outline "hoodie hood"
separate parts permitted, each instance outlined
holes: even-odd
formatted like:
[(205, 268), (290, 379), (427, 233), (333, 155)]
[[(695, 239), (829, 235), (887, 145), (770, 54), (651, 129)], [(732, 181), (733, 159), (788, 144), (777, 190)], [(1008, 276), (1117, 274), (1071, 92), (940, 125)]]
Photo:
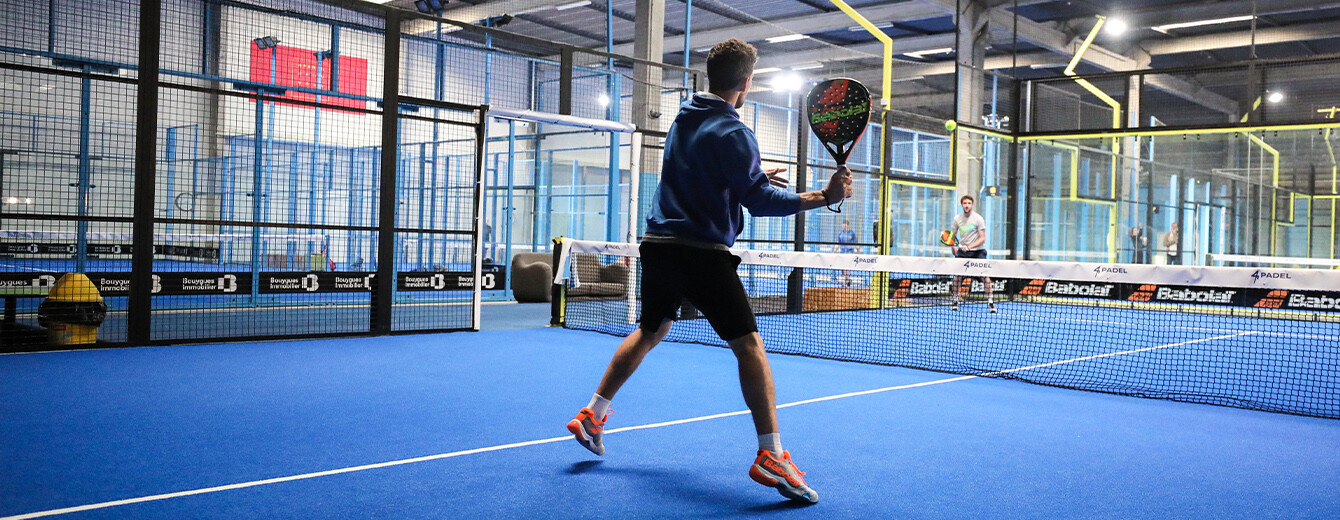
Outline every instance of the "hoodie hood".
[(683, 103), (667, 135), (661, 177), (647, 222), (646, 234), (732, 246), (744, 226), (743, 208), (747, 207), (754, 216), (787, 215), (799, 212), (799, 195), (772, 188), (761, 168), (758, 146), (753, 132), (741, 122), (734, 106), (714, 95), (697, 93)]

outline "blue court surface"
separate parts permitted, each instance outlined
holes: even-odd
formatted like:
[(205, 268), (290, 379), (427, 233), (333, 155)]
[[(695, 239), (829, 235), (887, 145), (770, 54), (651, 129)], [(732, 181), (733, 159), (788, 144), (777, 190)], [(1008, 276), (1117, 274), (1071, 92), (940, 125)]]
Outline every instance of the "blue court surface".
[(114, 349), (0, 355), (0, 518), (602, 518), (1338, 518), (1340, 508), (1340, 421), (1068, 390), (1008, 381), (786, 355), (772, 355), (783, 442), (822, 499), (816, 506), (797, 506), (747, 477), (757, 443), (738, 388), (735, 360), (726, 348), (662, 343), (614, 400), (605, 457), (596, 457), (574, 443), (563, 426), (590, 397), (619, 339), (606, 335), (555, 328), (428, 335)]

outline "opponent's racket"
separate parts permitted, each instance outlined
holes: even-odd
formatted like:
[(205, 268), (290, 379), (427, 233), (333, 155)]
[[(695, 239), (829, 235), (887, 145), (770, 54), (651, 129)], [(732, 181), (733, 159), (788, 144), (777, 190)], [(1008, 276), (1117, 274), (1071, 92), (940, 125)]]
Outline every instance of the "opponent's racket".
[[(857, 80), (846, 78), (834, 78), (819, 83), (810, 90), (807, 97), (807, 111), (811, 129), (832, 156), (839, 167), (844, 165), (856, 142), (865, 132), (871, 116), (871, 98), (867, 89)], [(840, 213), (842, 200), (839, 200), (837, 210), (829, 204), (828, 209)]]
[(957, 244), (956, 240), (952, 231), (948, 230), (943, 230), (940, 235), (940, 239), (941, 243), (948, 246), (953, 246)]

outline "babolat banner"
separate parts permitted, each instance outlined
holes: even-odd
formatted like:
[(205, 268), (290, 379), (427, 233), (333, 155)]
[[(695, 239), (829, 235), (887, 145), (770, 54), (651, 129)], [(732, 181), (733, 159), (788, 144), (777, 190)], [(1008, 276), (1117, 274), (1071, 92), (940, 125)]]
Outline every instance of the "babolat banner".
[(317, 293), (346, 292), (372, 292), (376, 273), (368, 272), (261, 272), (259, 293), (268, 294)]
[(1335, 312), (1340, 311), (1340, 291), (1311, 291), (1250, 289), (1246, 293), (1246, 306), (1262, 309), (1269, 309), (1315, 311), (1328, 311)]
[[(890, 280), (890, 293), (895, 298), (943, 297), (948, 297), (952, 291), (952, 277), (935, 277), (929, 278), (895, 279)], [(981, 279), (964, 278), (961, 289), (971, 284), (971, 293), (985, 293), (985, 286)], [(992, 279), (992, 293), (1004, 295), (1008, 287), (1007, 279)]]
[[(1132, 301), (1164, 303), (1174, 303), (1207, 305), (1244, 306), (1246, 289), (1237, 288), (1222, 288), (1141, 284), (1125, 299)], [(1128, 288), (1134, 284), (1127, 284)]]
[[(402, 272), (397, 274), (397, 290), (402, 292), (419, 291), (450, 291), (469, 290), (473, 288), (474, 277), (472, 273), (454, 272), (438, 272), (416, 271), (414, 272)], [(490, 290), (501, 289), (504, 285), (503, 266), (490, 264), (482, 267), (480, 284), (482, 290)]]
[[(1223, 287), (1118, 283), (1078, 282), (1034, 279), (1030, 280), (1019, 280), (1013, 293), (1022, 296), (1054, 297), (1086, 299), (1121, 300), (1133, 302), (1165, 303), (1307, 310), (1340, 310), (1340, 306), (1326, 308), (1327, 304), (1340, 304), (1340, 293), (1329, 293)], [(1294, 305), (1286, 305), (1292, 297)]]
[[(74, 255), (77, 251), (77, 244), (64, 244), (17, 242), (0, 242), (0, 254), (33, 255)], [(219, 259), (219, 248), (169, 245), (154, 245), (155, 255), (187, 257), (199, 259)], [(131, 244), (90, 243), (85, 246), (86, 253), (96, 255), (129, 255), (133, 252)]]
[(1094, 299), (1108, 299), (1112, 300), (1121, 299), (1123, 294), (1121, 288), (1127, 284), (1109, 283), (1060, 281), (1056, 280), (1035, 279), (1031, 280), (1012, 280), (1011, 293), (1027, 296), (1044, 296), (1067, 297)]
[(1011, 293), (1024, 296), (1111, 300), (1121, 300), (1137, 302), (1191, 304), (1202, 305), (1245, 306), (1248, 289), (1194, 286), (1122, 283), (1112, 282), (1085, 282), (1039, 279), (1014, 281)]

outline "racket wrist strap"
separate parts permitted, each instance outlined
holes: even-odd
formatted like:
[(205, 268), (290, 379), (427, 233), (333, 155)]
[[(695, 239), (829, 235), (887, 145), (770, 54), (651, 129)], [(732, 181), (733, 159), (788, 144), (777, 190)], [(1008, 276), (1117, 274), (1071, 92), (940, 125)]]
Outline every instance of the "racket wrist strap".
[(839, 196), (836, 210), (833, 206), (834, 203), (830, 200), (827, 188), (821, 192), (823, 196), (825, 203), (825, 207), (830, 211), (836, 213), (841, 213), (841, 209), (843, 201), (843, 197), (841, 195)]

